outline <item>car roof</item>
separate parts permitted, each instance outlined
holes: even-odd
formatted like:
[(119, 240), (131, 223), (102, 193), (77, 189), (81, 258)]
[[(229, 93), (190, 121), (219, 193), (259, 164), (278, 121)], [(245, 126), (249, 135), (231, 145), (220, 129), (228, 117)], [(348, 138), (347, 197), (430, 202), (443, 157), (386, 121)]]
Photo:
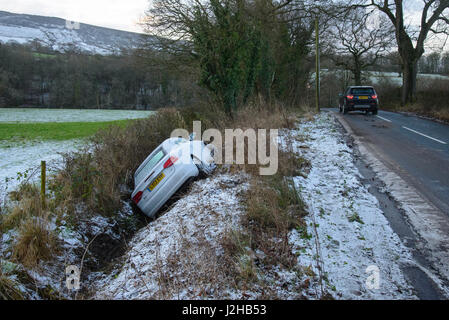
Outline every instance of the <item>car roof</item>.
[(374, 89), (374, 87), (372, 86), (350, 86), (347, 88), (370, 88)]

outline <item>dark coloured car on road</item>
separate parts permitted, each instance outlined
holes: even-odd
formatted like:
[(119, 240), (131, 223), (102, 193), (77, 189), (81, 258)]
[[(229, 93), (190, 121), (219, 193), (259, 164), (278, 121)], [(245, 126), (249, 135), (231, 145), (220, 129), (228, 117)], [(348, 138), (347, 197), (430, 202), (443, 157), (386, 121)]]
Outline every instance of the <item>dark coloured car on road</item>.
[(378, 96), (374, 88), (370, 86), (351, 86), (346, 89), (345, 93), (339, 95), (339, 110), (345, 114), (346, 114), (350, 111), (363, 111), (367, 114), (370, 112), (376, 116), (378, 112), (378, 105), (379, 103)]

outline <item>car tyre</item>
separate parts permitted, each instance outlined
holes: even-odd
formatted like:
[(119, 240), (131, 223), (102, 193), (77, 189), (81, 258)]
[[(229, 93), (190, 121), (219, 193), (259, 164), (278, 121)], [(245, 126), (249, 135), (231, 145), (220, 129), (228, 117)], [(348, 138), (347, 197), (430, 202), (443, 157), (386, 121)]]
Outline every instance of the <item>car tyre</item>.
[(348, 112), (348, 111), (345, 104), (343, 106), (343, 114), (347, 114)]
[(373, 111), (372, 112), (373, 115), (377, 115), (378, 113), (378, 109), (376, 109)]

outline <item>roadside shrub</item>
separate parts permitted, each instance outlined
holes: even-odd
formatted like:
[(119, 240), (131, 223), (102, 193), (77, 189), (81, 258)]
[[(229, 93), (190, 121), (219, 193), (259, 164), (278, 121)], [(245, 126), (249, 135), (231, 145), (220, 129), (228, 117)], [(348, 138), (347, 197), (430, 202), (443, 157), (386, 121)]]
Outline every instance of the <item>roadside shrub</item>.
[(418, 78), (417, 101), (409, 104), (405, 106), (401, 106), (400, 100), (401, 94), (401, 89), (400, 87), (387, 84), (376, 87), (380, 98), (380, 108), (386, 110), (404, 112), (410, 112), (429, 117), (449, 122), (449, 80), (439, 79), (423, 79)]
[[(96, 212), (108, 216), (114, 215), (121, 207), (121, 199), (129, 196), (133, 186), (133, 174), (144, 159), (177, 128), (184, 128), (185, 124), (181, 115), (174, 109), (162, 109), (157, 114), (145, 119), (135, 120), (125, 127), (113, 126), (98, 133), (92, 138), (89, 147), (77, 153), (72, 153), (64, 155), (64, 164), (63, 168), (50, 184), (50, 188), (55, 196), (56, 203), (61, 205), (73, 215), (75, 211), (75, 205), (80, 202), (86, 204), (92, 213)], [(126, 185), (128, 190), (119, 189), (121, 185)]]

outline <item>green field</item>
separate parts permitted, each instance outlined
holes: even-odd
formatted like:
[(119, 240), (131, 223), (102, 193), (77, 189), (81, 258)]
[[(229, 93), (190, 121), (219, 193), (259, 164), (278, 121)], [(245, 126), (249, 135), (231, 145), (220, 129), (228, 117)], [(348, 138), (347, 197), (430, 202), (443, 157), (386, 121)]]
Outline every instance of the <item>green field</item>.
[(59, 123), (55, 122), (45, 123), (0, 123), (0, 142), (16, 142), (39, 141), (44, 141), (53, 140), (60, 141), (85, 138), (90, 136), (102, 129), (104, 129), (112, 125), (124, 126), (132, 120), (117, 120), (119, 121), (96, 122), (67, 122)]

